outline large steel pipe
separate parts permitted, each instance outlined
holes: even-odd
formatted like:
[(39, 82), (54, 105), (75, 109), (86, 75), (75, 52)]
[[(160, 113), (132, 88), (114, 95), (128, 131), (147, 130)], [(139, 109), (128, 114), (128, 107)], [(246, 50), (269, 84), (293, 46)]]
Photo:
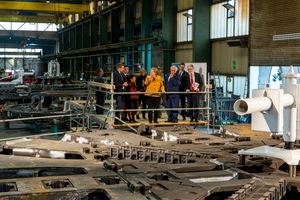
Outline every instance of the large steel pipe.
[[(234, 111), (239, 115), (244, 115), (253, 113), (260, 112), (270, 109), (272, 105), (272, 102), (270, 98), (268, 97), (255, 97), (257, 98), (241, 99), (236, 101), (234, 105)], [(294, 98), (292, 95), (288, 94), (284, 94), (283, 99), (283, 105), (284, 107), (291, 106), (294, 102)]]
[(234, 105), (234, 111), (239, 115), (244, 115), (262, 111), (270, 109), (272, 105), (272, 102), (270, 98), (266, 97), (255, 97), (257, 98), (241, 99), (236, 101)]

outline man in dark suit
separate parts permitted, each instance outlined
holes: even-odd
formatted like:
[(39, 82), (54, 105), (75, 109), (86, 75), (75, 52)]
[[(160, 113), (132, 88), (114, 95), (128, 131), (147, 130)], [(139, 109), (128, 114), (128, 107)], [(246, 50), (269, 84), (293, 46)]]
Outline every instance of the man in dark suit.
[[(126, 80), (124, 75), (123, 74), (124, 69), (124, 65), (123, 63), (119, 63), (117, 66), (117, 70), (114, 72), (113, 76), (113, 80), (115, 87), (115, 92), (124, 92), (126, 87), (128, 86), (127, 80)], [(115, 94), (115, 98), (117, 106), (116, 108), (117, 110), (121, 110), (122, 109), (123, 99), (123, 95), (121, 94)], [(120, 118), (120, 112), (116, 112), (115, 115), (116, 117)], [(120, 121), (116, 120), (115, 119), (115, 124), (121, 124)]]
[[(130, 96), (129, 94), (125, 94), (124, 96), (123, 94), (123, 98), (122, 109), (124, 110), (128, 109), (130, 104)], [(124, 66), (124, 70), (122, 74), (127, 83), (129, 83), (129, 78), (128, 71), (129, 73), (129, 68), (128, 66)], [(127, 117), (127, 111), (125, 111), (121, 113), (121, 117), (122, 121), (126, 122), (129, 121)], [(127, 87), (125, 87), (124, 91), (126, 92), (130, 92), (127, 89)]]
[[(105, 103), (105, 99), (106, 93), (100, 92), (100, 91), (96, 91), (96, 97), (97, 99), (96, 104), (101, 106), (104, 107)], [(95, 79), (94, 80), (95, 82), (104, 83), (104, 79), (102, 78), (103, 74), (103, 70), (102, 69), (98, 69), (97, 71), (97, 75)], [(102, 115), (103, 113), (103, 108), (97, 107), (96, 108), (96, 113)], [(98, 89), (100, 90), (100, 88)]]
[[(178, 72), (181, 77), (181, 82), (179, 87), (179, 91), (182, 92), (186, 92), (185, 87), (186, 89), (187, 80), (189, 75), (188, 74), (184, 69), (185, 67), (185, 63), (181, 63), (179, 66), (179, 72)], [(186, 120), (186, 109), (185, 111), (186, 105), (186, 94), (180, 94), (180, 99), (181, 105), (182, 111), (181, 109), (181, 114), (183, 118), (183, 120)]]
[[(181, 76), (177, 73), (177, 68), (176, 66), (172, 66), (170, 72), (167, 76), (166, 81), (166, 88), (167, 92), (179, 92), (179, 85), (181, 81)], [(167, 102), (168, 108), (179, 108), (179, 94), (168, 94), (167, 97)], [(173, 111), (168, 111), (168, 115), (169, 117), (167, 122), (171, 122), (176, 123), (178, 122), (178, 110), (171, 110)]]
[[(188, 68), (188, 73), (189, 75), (186, 84), (186, 89), (185, 87), (186, 92), (199, 92), (202, 87), (203, 83), (203, 82), (199, 73), (194, 72), (194, 67), (193, 65), (189, 65)], [(198, 93), (195, 93), (191, 94), (187, 94), (188, 104), (189, 108), (199, 108), (199, 100), (200, 94)], [(199, 122), (199, 110), (190, 110), (189, 113), (190, 118), (190, 122), (196, 121), (194, 122)]]

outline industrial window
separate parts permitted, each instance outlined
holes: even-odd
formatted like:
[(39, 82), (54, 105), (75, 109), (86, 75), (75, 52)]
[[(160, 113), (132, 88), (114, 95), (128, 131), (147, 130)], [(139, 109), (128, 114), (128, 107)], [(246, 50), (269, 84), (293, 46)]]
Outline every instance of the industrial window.
[(228, 13), (227, 14), (228, 18), (233, 17), (234, 17), (234, 12), (235, 0), (229, 0), (228, 2), (229, 6)]
[(192, 19), (193, 15), (193, 11), (194, 10), (190, 9), (189, 10), (177, 13), (177, 42), (181, 42), (192, 41), (192, 35), (193, 37), (192, 29), (192, 25), (193, 21)]

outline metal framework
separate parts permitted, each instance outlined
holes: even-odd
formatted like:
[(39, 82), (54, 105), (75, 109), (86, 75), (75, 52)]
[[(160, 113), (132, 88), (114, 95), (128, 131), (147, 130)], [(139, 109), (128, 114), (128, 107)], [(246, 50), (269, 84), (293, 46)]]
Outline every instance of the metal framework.
[[(71, 114), (70, 119), (70, 130), (72, 127), (72, 122), (76, 122), (76, 132), (78, 129), (79, 125), (81, 126), (83, 131), (92, 129), (92, 125), (91, 125), (93, 121), (97, 123), (103, 128), (115, 128), (114, 120), (116, 119), (129, 128), (134, 131), (137, 132), (134, 128), (117, 117), (115, 116), (114, 112), (119, 112), (128, 111), (126, 112), (135, 111), (142, 111), (139, 109), (134, 109), (118, 110), (114, 109), (114, 101), (111, 97), (110, 108), (103, 107), (93, 103), (95, 101), (91, 95), (92, 91), (98, 91), (104, 93), (113, 95), (116, 94), (187, 94), (187, 92), (139, 92), (114, 92), (115, 87), (113, 84), (113, 73), (111, 73), (111, 85), (107, 84), (94, 82), (89, 82), (90, 89), (89, 90), (89, 94), (84, 106), (73, 101), (70, 102), (70, 106), (74, 106), (82, 110), (82, 116), (80, 117), (80, 121), (74, 119)], [(210, 93), (209, 89), (210, 87), (209, 83), (207, 83), (207, 86), (204, 92), (188, 92), (191, 93), (195, 93), (206, 94), (206, 99), (207, 105), (206, 107), (192, 108), (187, 108), (184, 110), (201, 110), (206, 111), (207, 121), (200, 123), (204, 123), (207, 129), (207, 133), (209, 133), (209, 122), (211, 113), (210, 112), (211, 108), (209, 107), (210, 101), (209, 95)], [(91, 113), (93, 106), (99, 107), (107, 111), (107, 115), (96, 115)], [(164, 111), (177, 110), (181, 108), (165, 108), (163, 109), (143, 109), (143, 111)], [(93, 87), (104, 88), (110, 91), (106, 91), (95, 89)], [(111, 124), (106, 123), (109, 116), (111, 117)], [(208, 81), (210, 75), (208, 73)], [(103, 116), (104, 120), (100, 120)]]

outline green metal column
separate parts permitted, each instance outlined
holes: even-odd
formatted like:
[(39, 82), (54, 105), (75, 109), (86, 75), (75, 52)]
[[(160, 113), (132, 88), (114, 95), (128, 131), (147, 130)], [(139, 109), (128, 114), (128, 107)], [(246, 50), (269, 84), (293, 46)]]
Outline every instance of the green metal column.
[(165, 73), (169, 73), (171, 65), (171, 64), (175, 62), (175, 45), (176, 25), (176, 1), (172, 0), (163, 0), (163, 37), (166, 42), (165, 44), (165, 48), (163, 51), (163, 69)]
[(90, 47), (90, 34), (89, 36), (90, 28), (90, 22), (87, 22), (83, 23), (83, 39), (82, 37), (83, 43), (83, 48), (87, 48)]
[[(106, 14), (104, 15), (102, 15), (100, 19), (100, 31), (99, 36), (100, 46), (103, 45), (107, 45), (108, 43), (108, 24), (107, 19), (108, 21), (108, 15)], [(107, 57), (108, 56), (105, 55), (101, 56), (101, 68), (105, 71), (107, 71), (108, 70), (104, 67), (107, 62)], [(103, 51), (99, 53), (108, 53), (105, 51)], [(105, 1), (103, 5), (107, 5), (107, 1), (106, 3)]]
[(94, 47), (99, 45), (99, 19), (97, 18), (95, 19), (91, 19), (91, 47)]
[(71, 40), (70, 44), (70, 48), (71, 50), (75, 50), (76, 46), (75, 45), (76, 38), (75, 40), (75, 28), (76, 27), (70, 29), (70, 42)]
[(10, 126), (9, 122), (4, 122), (4, 130), (9, 130)]
[(132, 2), (125, 5), (125, 25), (124, 32), (125, 42), (130, 41), (132, 41), (134, 38), (134, 3)]
[(41, 124), (35, 124), (35, 133), (41, 133)]
[(206, 62), (207, 64), (207, 71), (210, 72), (211, 66), (211, 54), (210, 33), (210, 11), (211, 1), (209, 0), (194, 0), (193, 11), (193, 61), (196, 62)]
[(57, 133), (58, 127), (57, 129), (58, 125), (56, 123), (55, 125), (51, 125), (51, 133)]
[[(148, 38), (149, 36), (151, 24), (152, 14), (152, 1), (146, 0), (142, 0), (142, 16), (141, 29), (141, 33), (142, 39)], [(151, 61), (149, 62), (149, 58), (146, 56), (146, 52), (142, 52), (142, 62), (144, 66), (143, 67), (147, 70), (149, 74), (151, 66)], [(149, 49), (145, 46), (147, 45), (142, 45), (142, 50), (144, 50)], [(146, 60), (147, 58), (148, 60)], [(151, 55), (151, 52), (150, 53)]]
[(120, 38), (120, 10), (118, 9), (111, 11), (111, 30), (110, 35), (111, 43), (118, 43)]

